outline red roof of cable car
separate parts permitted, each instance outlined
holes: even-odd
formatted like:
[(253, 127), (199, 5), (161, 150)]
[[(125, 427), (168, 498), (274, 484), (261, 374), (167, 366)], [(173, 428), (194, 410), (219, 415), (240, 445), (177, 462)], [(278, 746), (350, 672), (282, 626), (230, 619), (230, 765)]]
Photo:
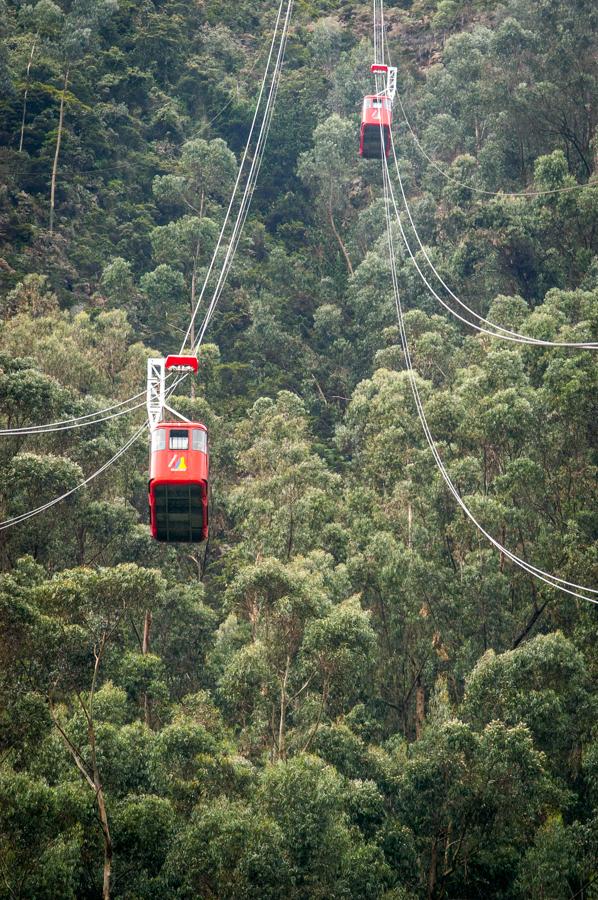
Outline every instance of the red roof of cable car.
[(175, 368), (196, 372), (198, 371), (198, 362), (197, 357), (193, 356), (171, 355), (167, 355), (165, 362), (165, 368), (168, 370)]

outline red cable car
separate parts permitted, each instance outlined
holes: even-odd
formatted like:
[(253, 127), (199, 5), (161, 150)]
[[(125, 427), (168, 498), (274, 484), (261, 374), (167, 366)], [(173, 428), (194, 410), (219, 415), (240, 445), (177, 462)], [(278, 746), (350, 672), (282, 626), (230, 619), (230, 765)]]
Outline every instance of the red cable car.
[(174, 542), (200, 542), (208, 538), (208, 489), (209, 461), (207, 428), (203, 424), (189, 421), (175, 422), (159, 422), (152, 431), (149, 490), (150, 522), (152, 536), (159, 541)]
[(391, 144), (391, 136), (390, 129), (392, 122), (392, 101), (390, 97), (380, 94), (376, 95), (367, 95), (363, 100), (359, 154), (363, 159), (381, 159), (383, 155), (389, 156)]

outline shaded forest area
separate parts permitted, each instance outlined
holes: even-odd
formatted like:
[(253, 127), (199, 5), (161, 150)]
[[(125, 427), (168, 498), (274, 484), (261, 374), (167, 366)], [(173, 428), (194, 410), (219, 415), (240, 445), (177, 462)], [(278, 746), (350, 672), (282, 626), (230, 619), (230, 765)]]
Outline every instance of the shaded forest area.
[[(535, 580), (486, 543), (448, 495), (424, 440), (400, 350), (389, 264), (380, 166), (357, 156), (360, 102), (372, 86), (371, 7), (351, 0), (298, 0), (263, 165), (235, 263), (201, 351), (197, 388), (174, 398), (176, 409), (207, 424), (211, 443), (211, 530), (208, 545), (170, 546), (151, 541), (147, 521), (147, 441), (139, 441), (106, 472), (50, 510), (0, 532), (0, 900), (79, 898), (317, 898), (589, 900), (598, 896), (597, 609)], [(144, 391), (146, 357), (177, 351), (213, 252), (249, 130), (276, 13), (275, 3), (220, 0), (0, 0), (0, 427), (12, 429), (92, 414)], [(388, 0), (388, 41), (411, 130), (395, 105), (395, 139), (414, 222), (442, 278), (478, 313), (503, 326), (549, 341), (598, 339), (597, 6), (590, 0)], [(428, 420), (459, 493), (493, 537), (528, 561), (571, 582), (596, 587), (598, 521), (596, 487), (598, 370), (593, 352), (510, 343), (466, 329), (439, 307), (406, 256), (400, 256), (398, 274), (411, 350)], [(0, 520), (17, 516), (71, 489), (107, 462), (143, 422), (144, 410), (44, 435), (0, 435)]]

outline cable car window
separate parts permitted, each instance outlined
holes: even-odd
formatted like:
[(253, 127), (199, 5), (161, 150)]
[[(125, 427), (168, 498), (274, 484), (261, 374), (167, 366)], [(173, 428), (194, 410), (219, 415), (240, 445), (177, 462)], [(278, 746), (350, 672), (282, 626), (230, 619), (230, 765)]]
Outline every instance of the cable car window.
[(152, 452), (154, 452), (166, 449), (166, 431), (163, 429), (156, 429), (152, 435)]
[(169, 449), (174, 450), (187, 450), (189, 445), (188, 433), (188, 429), (171, 429), (170, 432)]
[(194, 429), (192, 432), (192, 450), (207, 452), (207, 433), (200, 429)]
[(382, 105), (382, 100), (378, 98), (377, 98), (373, 100), (373, 104), (374, 108), (380, 108)]

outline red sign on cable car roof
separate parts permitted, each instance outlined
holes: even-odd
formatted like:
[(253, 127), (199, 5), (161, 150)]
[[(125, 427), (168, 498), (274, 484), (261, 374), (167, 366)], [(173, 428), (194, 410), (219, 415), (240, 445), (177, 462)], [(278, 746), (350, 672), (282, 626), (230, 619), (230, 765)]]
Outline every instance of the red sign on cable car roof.
[(194, 373), (198, 371), (198, 359), (194, 356), (167, 355), (165, 362), (165, 367), (167, 370), (184, 371), (193, 371)]

